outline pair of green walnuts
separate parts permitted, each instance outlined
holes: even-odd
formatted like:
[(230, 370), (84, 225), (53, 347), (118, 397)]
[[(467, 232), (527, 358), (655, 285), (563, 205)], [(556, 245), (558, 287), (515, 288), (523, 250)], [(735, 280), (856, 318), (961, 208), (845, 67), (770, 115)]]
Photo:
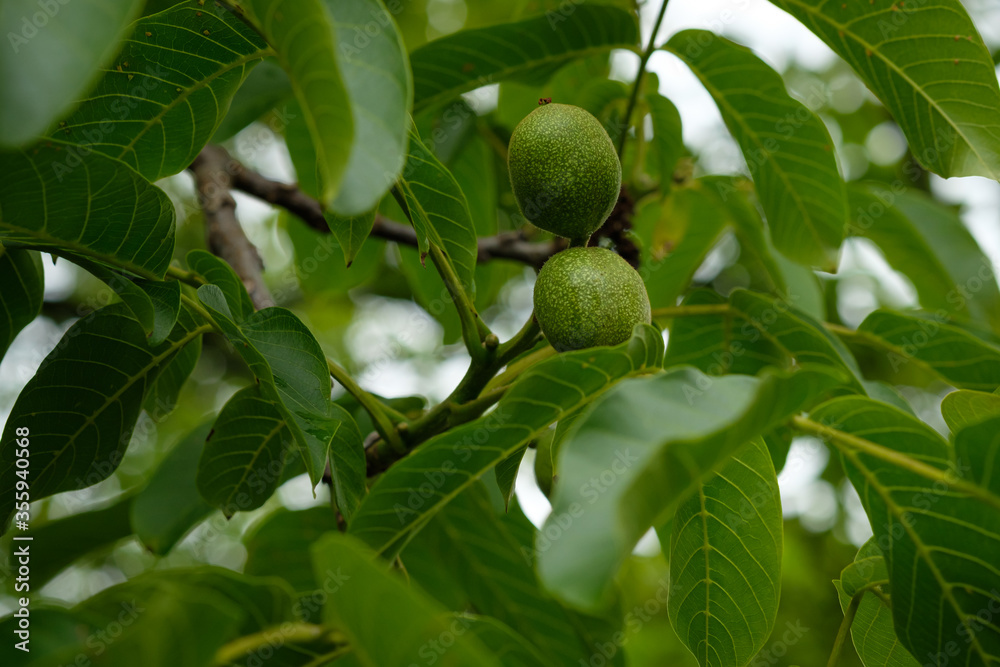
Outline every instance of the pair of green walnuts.
[(534, 309), (539, 325), (552, 346), (560, 352), (603, 345), (616, 345), (628, 340), (636, 323), (651, 322), (650, 302), (641, 277), (625, 260), (611, 250), (586, 246), (588, 240), (610, 215), (618, 198), (621, 185), (621, 165), (610, 137), (598, 120), (584, 109), (570, 105), (545, 103), (523, 119), (514, 130), (509, 143), (508, 164), (513, 192), (523, 215), (536, 226), (570, 240), (571, 247), (554, 255), (542, 267), (534, 288)]

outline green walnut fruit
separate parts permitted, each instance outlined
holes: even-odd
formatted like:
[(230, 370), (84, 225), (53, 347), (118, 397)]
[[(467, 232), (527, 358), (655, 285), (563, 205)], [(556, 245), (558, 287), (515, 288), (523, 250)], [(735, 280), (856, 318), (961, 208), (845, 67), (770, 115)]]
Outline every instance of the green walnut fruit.
[(509, 142), (508, 165), (512, 188), (522, 214), (536, 226), (575, 241), (583, 241), (589, 238), (608, 218), (618, 198), (621, 185), (621, 165), (610, 137), (597, 119), (584, 109), (570, 105), (550, 103), (537, 108), (522, 120), (515, 129)]
[(534, 289), (534, 308), (539, 325), (553, 347), (559, 351), (573, 350), (595, 346), (620, 344), (629, 339), (636, 324), (652, 322), (649, 299), (641, 277), (625, 260), (611, 250), (595, 247), (576, 247), (559, 252), (546, 262), (539, 273)]

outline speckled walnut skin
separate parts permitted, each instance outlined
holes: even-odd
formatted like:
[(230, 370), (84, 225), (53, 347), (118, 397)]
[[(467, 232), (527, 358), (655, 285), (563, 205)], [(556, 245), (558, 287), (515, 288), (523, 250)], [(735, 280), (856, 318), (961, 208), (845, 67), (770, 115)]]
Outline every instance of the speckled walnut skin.
[(621, 165), (610, 137), (597, 119), (581, 107), (562, 104), (546, 104), (537, 108), (522, 120), (514, 130), (509, 144), (508, 165), (513, 190), (522, 214), (536, 226), (574, 241), (586, 240), (608, 218), (617, 200), (621, 184)]
[(579, 247), (565, 250), (551, 257), (540, 271), (534, 289), (534, 308), (539, 325), (553, 347), (559, 352), (603, 345), (617, 345), (629, 339), (636, 324), (651, 322), (650, 304), (645, 287), (639, 274), (623, 259), (611, 250), (597, 247)]

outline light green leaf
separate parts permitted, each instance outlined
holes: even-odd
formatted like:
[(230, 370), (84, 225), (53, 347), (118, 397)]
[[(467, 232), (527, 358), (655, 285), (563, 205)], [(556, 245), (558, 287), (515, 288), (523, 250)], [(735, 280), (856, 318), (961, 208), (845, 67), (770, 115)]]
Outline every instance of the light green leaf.
[[(437, 641), (446, 634), (455, 638), (453, 644), (447, 649), (449, 658), (455, 665), (474, 665), (486, 667), (499, 667), (499, 663), (474, 635), (463, 632), (467, 627), (419, 590), (406, 585), (402, 578), (388, 571), (388, 565), (380, 560), (355, 537), (330, 532), (311, 548), (314, 570), (318, 580), (323, 580), (331, 570), (338, 578), (324, 608), (324, 618), (346, 634), (354, 655), (359, 663), (368, 667), (409, 664), (417, 656), (439, 658), (441, 645)], [(386, 623), (393, 628), (392, 640), (387, 642), (385, 634)], [(373, 602), (391, 600), (392, 604), (387, 607)]]
[(0, 145), (14, 146), (27, 144), (48, 130), (58, 117), (68, 111), (91, 86), (118, 49), (120, 40), (126, 35), (130, 21), (137, 15), (143, 4), (140, 0), (87, 0), (83, 2), (62, 2), (40, 3), (35, 0), (5, 0), (0, 6), (0, 32), (6, 43), (0, 51), (0, 97), (4, 102), (0, 107)]
[(204, 279), (206, 283), (216, 285), (222, 291), (231, 314), (236, 322), (242, 322), (252, 314), (255, 310), (251, 299), (243, 283), (229, 264), (218, 257), (204, 250), (196, 249), (188, 252), (186, 262), (189, 268)]
[(466, 198), (454, 177), (421, 141), (415, 129), (411, 128), (406, 168), (400, 178), (399, 183), (416, 230), (421, 256), (425, 256), (431, 243), (442, 249), (455, 268), (456, 273), (470, 296), (475, 294), (475, 270), (478, 250), (476, 230), (471, 218)]
[[(837, 442), (846, 472), (860, 496), (886, 561), (891, 586), (894, 627), (901, 642), (913, 655), (936, 655), (947, 649), (956, 664), (985, 667), (1000, 658), (1000, 631), (995, 624), (982, 624), (976, 614), (1000, 603), (996, 584), (1000, 576), (1000, 565), (995, 557), (1000, 551), (1000, 496), (987, 487), (976, 466), (982, 460), (953, 459), (949, 446), (937, 433), (914, 417), (887, 405), (859, 397), (843, 397), (829, 401), (812, 412), (809, 418), (862, 442)], [(936, 470), (954, 483), (930, 480), (912, 462)], [(984, 488), (982, 492), (972, 497), (957, 486), (959, 481)], [(888, 453), (876, 457), (872, 447), (881, 447)]]
[(251, 315), (239, 325), (233, 319), (222, 291), (216, 285), (204, 285), (198, 289), (199, 299), (211, 312), (217, 323), (259, 381), (261, 388), (260, 400), (273, 403), (285, 421), (299, 447), (313, 486), (319, 483), (325, 468), (331, 442), (340, 425), (338, 413), (334, 412), (330, 399), (332, 385), (324, 353), (308, 328), (290, 310), (275, 307), (263, 309)]
[(1000, 415), (1000, 394), (966, 390), (959, 390), (947, 394), (942, 401), (941, 410), (944, 419), (953, 434), (965, 427), (995, 416)]
[[(630, 380), (610, 392), (577, 423), (559, 454), (552, 512), (540, 534), (538, 569), (543, 584), (569, 605), (591, 610), (606, 605), (614, 576), (641, 536), (653, 525), (660, 525), (700, 482), (722, 466), (745, 442), (761, 435), (835, 386), (841, 379), (825, 369), (812, 366), (790, 375), (767, 374), (759, 378), (733, 375), (711, 378), (691, 368), (678, 369), (658, 377)], [(558, 539), (548, 538), (558, 530)]]
[(44, 273), (38, 252), (0, 246), (0, 282), (4, 287), (0, 294), (0, 359), (2, 359), (16, 335), (39, 314), (43, 303), (44, 289)]
[(175, 445), (154, 471), (145, 487), (136, 495), (129, 512), (131, 526), (136, 536), (149, 551), (157, 555), (165, 555), (200, 521), (212, 511), (213, 507), (204, 501), (199, 493), (195, 482), (199, 459), (211, 428), (211, 422), (206, 421), (183, 438)]
[(174, 244), (174, 207), (167, 195), (122, 163), (96, 153), (81, 158), (74, 147), (53, 142), (24, 152), (0, 153), (0, 219), (0, 242), (42, 247), (71, 259), (78, 256), (149, 279), (162, 279), (170, 260)]
[(188, 0), (163, 12), (136, 21), (122, 49), (99, 82), (75, 110), (52, 133), (52, 138), (81, 146), (67, 151), (67, 160), (92, 150), (128, 163), (150, 182), (186, 169), (209, 140), (227, 112), (231, 99), (253, 66), (268, 52), (265, 42), (233, 12), (213, 3)]
[(871, 538), (862, 547), (854, 561), (842, 570), (840, 580), (840, 588), (850, 599), (863, 590), (888, 583), (888, 572), (882, 552), (878, 547), (875, 539)]
[(669, 192), (673, 186), (673, 175), (678, 162), (686, 152), (683, 142), (681, 118), (676, 106), (667, 98), (653, 92), (646, 95), (646, 101), (648, 105), (653, 128), (653, 147), (660, 177), (660, 190), (665, 194)]
[[(396, 180), (404, 164), (408, 137), (409, 117), (413, 96), (413, 86), (406, 48), (391, 14), (380, 0), (356, 0), (352, 2), (325, 0), (325, 6), (336, 34), (337, 58), (341, 76), (351, 104), (354, 132), (350, 156), (339, 192), (332, 205), (332, 210), (343, 217), (361, 216), (374, 209)], [(377, 34), (360, 30), (374, 20), (378, 22)], [(340, 239), (345, 249), (355, 247)]]
[[(864, 392), (856, 362), (844, 345), (818, 322), (783, 300), (741, 289), (732, 291), (726, 312), (677, 318), (673, 323), (665, 360), (665, 367), (690, 364), (712, 375), (731, 373), (754, 374), (766, 366), (793, 368), (803, 363), (821, 364), (844, 371), (848, 385), (858, 392)], [(726, 301), (715, 292), (703, 290), (691, 294), (684, 302), (685, 306), (722, 306)]]
[(848, 187), (852, 219), (848, 229), (850, 234), (870, 239), (881, 249), (888, 263), (912, 281), (923, 308), (929, 311), (945, 310), (955, 319), (979, 322), (995, 330), (1000, 330), (1000, 295), (990, 262), (953, 209), (947, 208), (921, 192), (908, 190), (899, 192), (874, 183), (864, 185), (852, 184)]
[(965, 476), (972, 480), (979, 486), (988, 490), (995, 496), (1000, 498), (1000, 415), (995, 414), (989, 418), (967, 426), (956, 432), (954, 442), (956, 465), (965, 472)]
[(777, 249), (799, 263), (829, 271), (834, 271), (848, 216), (846, 189), (835, 159), (832, 140), (823, 122), (802, 104), (788, 95), (780, 76), (748, 49), (706, 31), (686, 30), (673, 36), (665, 47), (689, 66), (715, 100), (727, 126), (741, 148), (752, 176)]
[(184, 310), (169, 338), (158, 346), (148, 346), (143, 330), (123, 304), (115, 304), (98, 310), (74, 324), (21, 392), (7, 420), (0, 447), (0, 519), (5, 523), (13, 506), (16, 475), (15, 458), (15, 428), (28, 428), (31, 432), (31, 459), (30, 494), (36, 500), (63, 491), (90, 486), (107, 477), (117, 468), (127, 447), (141, 409), (144, 395), (162, 367), (181, 348), (210, 329), (209, 325), (199, 325), (188, 311)]
[(655, 369), (662, 363), (662, 336), (649, 325), (638, 325), (630, 341), (615, 347), (589, 349), (560, 354), (536, 365), (521, 375), (490, 414), (440, 435), (423, 444), (410, 455), (395, 464), (375, 483), (356, 514), (349, 530), (381, 553), (397, 553), (413, 533), (471, 483), (542, 432), (552, 423), (579, 407), (587, 404), (623, 378)]
[(792, 14), (848, 63), (891, 112), (907, 138), (914, 155), (926, 167), (944, 177), (978, 175), (1000, 180), (1000, 92), (993, 63), (976, 27), (959, 0), (925, 0), (919, 3), (898, 4), (895, 0), (838, 3), (821, 0), (771, 0), (776, 5)]
[(276, 53), (277, 59), (289, 77), (317, 155), (317, 165), (320, 178), (320, 200), (328, 207), (333, 204), (346, 171), (356, 130), (350, 100), (339, 62), (338, 49), (347, 45), (339, 44), (329, 7), (325, 0), (298, 0), (293, 11), (281, 0), (249, 0), (247, 5), (253, 15), (251, 20), (261, 31)]
[[(902, 646), (893, 629), (891, 609), (873, 592), (866, 592), (860, 602), (851, 627), (852, 639), (859, 656), (866, 667), (920, 667), (920, 663)], [(842, 609), (846, 610), (857, 590), (845, 585), (845, 579), (862, 572), (867, 573), (869, 578), (886, 575), (886, 567), (881, 551), (872, 538), (862, 546), (854, 562), (844, 569), (841, 580), (835, 580), (833, 585), (837, 588)]]
[(606, 5), (584, 3), (576, 5), (571, 12), (554, 12), (517, 22), (461, 31), (431, 42), (413, 51), (410, 57), (414, 82), (414, 107), (418, 109), (447, 100), (469, 90), (514, 77), (550, 73), (559, 67), (580, 57), (619, 48), (634, 48), (639, 38), (635, 16), (631, 13)]
[(712, 476), (695, 487), (694, 493), (679, 506), (673, 520), (669, 563), (671, 587), (668, 606), (671, 622), (682, 641), (704, 666), (746, 665), (766, 643), (773, 627), (779, 600), (782, 545), (782, 514), (777, 479), (768, 450), (757, 437), (737, 452)]
[(241, 390), (231, 397), (222, 409), (205, 441), (197, 467), (197, 487), (200, 494), (211, 506), (220, 508), (228, 518), (238, 511), (250, 511), (263, 505), (277, 489), (288, 452), (292, 445), (292, 437), (284, 417), (274, 402), (265, 398), (259, 385), (252, 385)]
[(350, 267), (354, 259), (373, 228), (376, 214), (376, 208), (368, 212), (354, 217), (344, 217), (328, 212), (324, 215), (330, 229), (339, 243), (345, 258), (346, 266)]
[(1000, 385), (1000, 349), (938, 317), (920, 314), (908, 315), (879, 310), (870, 314), (858, 328), (858, 343), (869, 345), (885, 353), (887, 361), (894, 372), (911, 363), (959, 388), (993, 391)]

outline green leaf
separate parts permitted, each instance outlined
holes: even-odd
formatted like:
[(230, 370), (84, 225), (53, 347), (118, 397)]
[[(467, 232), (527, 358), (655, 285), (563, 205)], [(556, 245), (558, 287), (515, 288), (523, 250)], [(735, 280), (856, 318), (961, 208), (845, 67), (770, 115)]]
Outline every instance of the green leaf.
[(345, 257), (346, 266), (350, 267), (357, 254), (373, 228), (376, 214), (376, 208), (368, 212), (354, 217), (344, 217), (328, 212), (324, 215), (327, 223), (340, 245)]
[(410, 57), (414, 82), (414, 109), (446, 101), (468, 90), (514, 77), (549, 73), (561, 66), (583, 56), (608, 51), (614, 48), (634, 48), (639, 40), (634, 14), (610, 6), (584, 3), (576, 5), (570, 13), (554, 12), (517, 22), (461, 31), (431, 42), (413, 51)]
[[(332, 205), (333, 211), (343, 216), (360, 216), (374, 209), (395, 181), (404, 164), (408, 139), (409, 115), (413, 97), (413, 86), (406, 48), (390, 13), (380, 0), (357, 0), (353, 2), (326, 0), (325, 5), (335, 29), (340, 73), (351, 104), (354, 132), (350, 156), (339, 192)], [(375, 35), (361, 28), (370, 25), (374, 18), (379, 24)], [(340, 239), (345, 249), (354, 247)]]
[(285, 419), (274, 401), (266, 399), (259, 385), (253, 385), (236, 392), (223, 407), (206, 439), (197, 468), (197, 487), (201, 497), (214, 507), (220, 508), (228, 518), (238, 511), (250, 511), (263, 505), (277, 489), (288, 451), (292, 444), (292, 437)]
[(799, 263), (829, 271), (836, 270), (838, 250), (843, 239), (848, 216), (846, 189), (835, 159), (832, 140), (823, 122), (802, 104), (788, 95), (780, 76), (748, 49), (706, 31), (686, 30), (673, 36), (665, 47), (689, 66), (715, 100), (727, 126), (741, 148), (752, 176), (777, 249)]
[(217, 323), (258, 380), (261, 388), (259, 400), (273, 403), (285, 422), (300, 450), (313, 486), (319, 483), (326, 465), (331, 441), (340, 427), (339, 416), (330, 400), (332, 385), (324, 353), (308, 328), (290, 310), (274, 307), (255, 312), (240, 324), (234, 322), (221, 289), (214, 285), (204, 285), (198, 289), (199, 299), (211, 312)]
[(346, 521), (350, 521), (367, 491), (367, 467), (364, 448), (364, 439), (353, 417), (341, 406), (332, 403), (329, 414), (339, 423), (330, 445), (330, 465), (334, 496), (336, 506)]
[(0, 241), (40, 247), (70, 258), (77, 256), (127, 271), (147, 279), (162, 279), (170, 260), (174, 245), (174, 206), (166, 194), (122, 163), (96, 153), (80, 156), (75, 148), (53, 142), (22, 152), (0, 153), (0, 216)]
[(590, 402), (621, 379), (659, 367), (662, 361), (662, 336), (649, 325), (638, 325), (630, 341), (616, 347), (595, 348), (560, 354), (536, 365), (521, 375), (490, 414), (433, 438), (393, 466), (379, 478), (361, 505), (349, 529), (380, 553), (391, 554), (399, 551), (407, 539), (438, 511), (475, 480), (544, 431), (549, 425), (575, 409)]
[(216, 285), (222, 292), (234, 320), (238, 323), (242, 322), (254, 312), (254, 307), (251, 299), (243, 283), (229, 264), (218, 257), (204, 250), (196, 249), (188, 252), (186, 256), (186, 263), (190, 269), (204, 279), (206, 283)]
[(541, 589), (536, 575), (510, 526), (516, 518), (496, 513), (483, 482), (477, 482), (464, 491), (433, 518), (421, 532), (421, 540), (428, 533), (433, 533), (439, 567), (451, 572), (468, 596), (472, 606), (479, 613), (496, 618), (524, 637), (547, 658), (546, 664), (572, 664), (589, 652), (577, 636), (567, 612), (549, 595)]
[(123, 304), (115, 304), (98, 310), (74, 324), (21, 392), (7, 420), (0, 446), (0, 517), (4, 523), (12, 510), (16, 477), (15, 432), (17, 428), (30, 428), (32, 466), (30, 480), (30, 496), (36, 500), (63, 491), (86, 487), (105, 479), (117, 468), (127, 447), (141, 409), (144, 395), (162, 367), (181, 348), (210, 329), (209, 325), (198, 325), (188, 311), (184, 311), (169, 338), (158, 346), (148, 345), (143, 331)]
[(469, 625), (469, 632), (475, 637), (487, 648), (494, 658), (500, 660), (502, 665), (515, 665), (519, 667), (544, 667), (553, 664), (545, 659), (527, 639), (502, 622), (489, 616), (481, 616), (471, 617), (464, 615), (456, 615), (457, 622)]
[(28, 143), (49, 129), (57, 118), (68, 111), (92, 85), (119, 47), (120, 39), (126, 35), (130, 21), (137, 15), (143, 4), (140, 0), (105, 0), (101, 2), (74, 2), (40, 3), (35, 0), (6, 0), (0, 13), (0, 32), (8, 43), (0, 52), (0, 97), (4, 102), (0, 107), (0, 145), (14, 146)]
[(995, 414), (987, 419), (965, 427), (956, 432), (954, 440), (956, 464), (967, 473), (967, 477), (979, 486), (988, 490), (996, 497), (1000, 498), (1000, 415)]
[(678, 162), (687, 152), (683, 143), (681, 117), (676, 107), (668, 98), (653, 92), (646, 95), (646, 101), (648, 105), (653, 128), (653, 143), (660, 180), (660, 190), (665, 194), (669, 192), (673, 186), (673, 175)]
[(454, 177), (421, 141), (415, 129), (411, 128), (407, 162), (399, 183), (418, 237), (418, 243), (421, 257), (425, 256), (431, 243), (441, 248), (452, 264), (467, 293), (472, 297), (475, 293), (475, 270), (478, 251), (476, 230), (471, 218), (466, 198)]
[(163, 367), (148, 390), (142, 407), (155, 422), (161, 422), (172, 413), (178, 403), (181, 392), (187, 380), (193, 371), (200, 357), (202, 348), (202, 338), (199, 337), (184, 345)]
[[(248, 557), (243, 571), (249, 575), (283, 577), (296, 592), (311, 594), (303, 602), (303, 607), (311, 619), (320, 606), (320, 600), (311, 599), (322, 589), (317, 586), (317, 580), (313, 573), (309, 548), (324, 533), (338, 530), (336, 516), (326, 507), (316, 507), (294, 512), (281, 508), (269, 516), (252, 530), (244, 540)], [(319, 582), (326, 580), (332, 573), (324, 573)]]
[(929, 311), (946, 310), (953, 319), (977, 321), (995, 330), (1000, 330), (1000, 295), (991, 264), (955, 211), (940, 204), (919, 191), (889, 189), (874, 183), (863, 185), (851, 184), (848, 189), (852, 214), (849, 233), (869, 239), (881, 249), (888, 263), (912, 281), (922, 306)]
[(571, 606), (590, 610), (606, 605), (614, 576), (641, 536), (653, 525), (660, 525), (684, 499), (746, 443), (797, 412), (842, 380), (827, 369), (813, 365), (790, 375), (766, 374), (760, 377), (730, 375), (714, 379), (688, 367), (656, 377), (630, 380), (605, 395), (576, 425), (559, 454), (552, 513), (540, 533), (538, 569), (543, 585)]
[[(873, 592), (865, 592), (851, 626), (852, 639), (859, 656), (866, 667), (919, 667), (920, 663), (902, 646), (893, 629), (891, 609)], [(884, 558), (874, 539), (863, 544), (854, 562), (844, 569), (840, 580), (835, 580), (833, 585), (837, 588), (842, 609), (846, 610), (854, 594), (858, 592), (859, 586), (848, 583), (851, 579), (876, 583), (887, 578)]]
[[(87, 555), (109, 547), (132, 534), (129, 518), (129, 513), (134, 497), (130, 494), (117, 497), (111, 504), (101, 508), (72, 514), (56, 520), (43, 523), (32, 521), (30, 536), (31, 567), (30, 585), (40, 588), (76, 561)], [(18, 565), (13, 549), (24, 542), (10, 542), (15, 547), (5, 551), (3, 558), (8, 572), (16, 571)], [(12, 577), (7, 580), (8, 593), (16, 594), (15, 588), (16, 580)]]
[(40, 313), (43, 302), (44, 290), (44, 275), (40, 255), (36, 252), (0, 246), (0, 283), (5, 287), (0, 293), (0, 359), (2, 359), (16, 335)]
[[(978, 621), (976, 614), (1000, 603), (996, 583), (1000, 576), (996, 556), (1000, 551), (1000, 496), (988, 488), (975, 467), (983, 461), (953, 458), (947, 443), (928, 426), (898, 409), (860, 397), (843, 397), (829, 401), (812, 412), (809, 418), (863, 442), (837, 443), (846, 472), (860, 496), (886, 562), (891, 587), (894, 627), (901, 642), (914, 656), (936, 655), (947, 649), (955, 663), (985, 667), (1000, 657), (1000, 629)], [(931, 481), (909, 462), (916, 462), (938, 471), (954, 482)], [(985, 488), (983, 494), (972, 497), (956, 486), (959, 481)], [(872, 453), (872, 443), (889, 452), (879, 457)], [(991, 506), (983, 502), (986, 497), (994, 498)]]
[(1000, 394), (966, 390), (959, 390), (948, 394), (942, 400), (941, 411), (944, 419), (952, 433), (956, 433), (963, 428), (972, 424), (986, 420), (1000, 414)]
[(669, 611), (672, 624), (683, 642), (703, 666), (746, 665), (766, 643), (774, 624), (779, 602), (782, 546), (782, 514), (776, 474), (767, 447), (757, 438), (748, 443), (728, 460), (715, 475), (695, 486), (694, 492), (678, 508), (674, 518), (671, 538)]
[[(711, 375), (730, 373), (754, 374), (766, 366), (793, 368), (803, 363), (821, 364), (842, 370), (848, 385), (858, 392), (864, 392), (856, 362), (842, 343), (820, 324), (782, 299), (738, 289), (731, 292), (727, 312), (676, 318), (672, 326), (665, 361), (665, 367), (690, 364)], [(704, 290), (695, 292), (684, 301), (683, 306), (705, 306), (725, 304), (725, 300), (714, 292)]]
[[(346, 535), (331, 533), (321, 538), (311, 549), (317, 579), (323, 580), (327, 571), (336, 572), (339, 576), (326, 604), (324, 618), (346, 634), (354, 655), (360, 664), (370, 667), (409, 664), (415, 657), (440, 659), (444, 650), (439, 642), (442, 636), (454, 637), (454, 643), (447, 648), (448, 660), (457, 665), (500, 666), (489, 651), (474, 635), (463, 632), (466, 627), (422, 592), (406, 585), (401, 578), (387, 570), (388, 565), (374, 558), (374, 554), (357, 539)], [(392, 641), (386, 641), (385, 631), (387, 625), (393, 628)], [(372, 603), (381, 600), (391, 600), (393, 605), (387, 606)]]
[(203, 446), (211, 428), (211, 422), (206, 422), (192, 431), (172, 448), (153, 473), (145, 487), (137, 494), (131, 505), (130, 514), (131, 526), (137, 537), (150, 552), (157, 555), (165, 555), (200, 521), (212, 511), (212, 506), (205, 502), (199, 494), (195, 481)]
[(163, 12), (136, 21), (119, 54), (89, 95), (52, 133), (52, 138), (81, 146), (67, 151), (68, 156), (80, 156), (92, 150), (126, 162), (151, 182), (186, 169), (210, 139), (229, 108), (230, 101), (253, 66), (268, 52), (263, 40), (233, 12), (213, 3), (187, 0)]
[(893, 1), (836, 3), (823, 0), (771, 0), (774, 4), (792, 14), (847, 62), (890, 111), (907, 138), (914, 155), (926, 167), (944, 177), (978, 175), (1000, 180), (1000, 97), (994, 65), (976, 27), (959, 0), (930, 0), (900, 5)]
[(922, 315), (907, 315), (880, 310), (870, 314), (858, 328), (860, 343), (870, 345), (886, 353), (886, 360), (894, 372), (912, 363), (958, 388), (992, 391), (1000, 385), (1000, 349), (936, 316)]
[(356, 132), (351, 103), (339, 61), (338, 50), (348, 45), (338, 43), (338, 35), (333, 25), (332, 4), (321, 0), (299, 0), (292, 11), (280, 0), (251, 0), (246, 4), (253, 14), (252, 19), (276, 53), (276, 58), (288, 75), (317, 154), (317, 166), (320, 176), (320, 199), (327, 208), (332, 205), (345, 177)]
[[(220, 143), (232, 137), (258, 119), (262, 119), (269, 111), (274, 114), (267, 117), (267, 124), (272, 130), (280, 132), (293, 117), (287, 103), (294, 95), (289, 79), (280, 66), (268, 59), (254, 67), (234, 95), (228, 112), (222, 120), (211, 139), (211, 143)], [(277, 105), (282, 105), (280, 111)]]

